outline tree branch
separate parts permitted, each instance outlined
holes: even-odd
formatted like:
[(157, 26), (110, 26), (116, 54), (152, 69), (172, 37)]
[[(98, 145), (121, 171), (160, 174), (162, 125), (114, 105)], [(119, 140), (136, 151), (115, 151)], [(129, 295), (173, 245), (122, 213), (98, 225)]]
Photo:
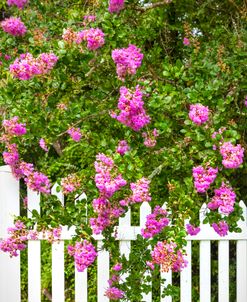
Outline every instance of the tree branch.
[(170, 3), (172, 1), (170, 0), (166, 0), (162, 1), (150, 4), (140, 8), (140, 7), (136, 10), (138, 10), (142, 12), (144, 12), (151, 9), (165, 5)]

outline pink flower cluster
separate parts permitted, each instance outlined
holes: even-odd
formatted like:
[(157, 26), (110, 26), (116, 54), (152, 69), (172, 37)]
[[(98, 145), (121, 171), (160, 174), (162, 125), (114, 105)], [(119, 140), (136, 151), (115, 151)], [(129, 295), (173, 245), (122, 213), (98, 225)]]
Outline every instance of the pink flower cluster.
[(105, 295), (107, 297), (111, 300), (118, 300), (122, 298), (123, 298), (125, 293), (121, 290), (116, 287), (110, 287), (106, 290)]
[(211, 166), (205, 168), (201, 166), (193, 167), (193, 169), (194, 185), (198, 193), (205, 193), (209, 188), (212, 183), (213, 183), (217, 176), (218, 170), (218, 168), (214, 168), (210, 167)]
[(83, 30), (79, 32), (74, 32), (71, 28), (67, 28), (69, 29), (64, 30), (62, 37), (66, 42), (70, 44), (74, 43), (79, 44), (83, 42), (81, 41), (87, 41), (87, 48), (90, 50), (95, 50), (103, 46), (105, 42), (104, 37), (105, 36), (102, 30), (98, 28), (91, 28)]
[(228, 215), (234, 210), (234, 206), (236, 197), (236, 195), (233, 190), (229, 187), (223, 182), (220, 188), (215, 190), (214, 191), (215, 194), (211, 201), (211, 202), (208, 203), (208, 208), (212, 210), (220, 209), (219, 210), (219, 212), (223, 214)]
[(118, 108), (120, 111), (119, 115), (118, 115), (114, 112), (111, 113), (111, 117), (115, 118), (116, 119), (121, 123), (133, 129), (134, 131), (138, 131), (148, 124), (150, 122), (150, 118), (146, 113), (144, 107), (144, 103), (142, 99), (143, 95), (141, 90), (139, 86), (136, 86), (136, 89), (134, 93), (130, 91), (125, 87), (121, 87), (120, 90), (120, 97), (118, 101)]
[(8, 252), (12, 258), (12, 256), (18, 256), (18, 252), (16, 251), (21, 251), (25, 249), (27, 240), (35, 240), (38, 238), (38, 234), (36, 231), (28, 230), (24, 224), (24, 223), (20, 221), (16, 221), (14, 227), (8, 228), (8, 233), (10, 236), (6, 239), (0, 241), (0, 250), (4, 252)]
[[(103, 154), (98, 154), (96, 158), (95, 165), (96, 174), (95, 177), (95, 182), (100, 194), (99, 198), (93, 200), (93, 205), (94, 211), (98, 214), (97, 218), (91, 218), (90, 223), (93, 230), (94, 234), (98, 234), (104, 230), (108, 226), (117, 218), (118, 218), (124, 213), (124, 209), (118, 205), (113, 206), (108, 199), (113, 196), (113, 194), (128, 183), (123, 179), (121, 174), (117, 175), (117, 171), (114, 168), (114, 161), (109, 157)], [(113, 177), (113, 174), (118, 176)]]
[(50, 190), (51, 185), (47, 176), (41, 173), (34, 170), (33, 164), (20, 161), (20, 158), (16, 144), (11, 144), (11, 138), (17, 135), (19, 136), (25, 134), (26, 132), (25, 124), (17, 123), (18, 117), (11, 118), (13, 119), (3, 121), (3, 126), (5, 131), (0, 140), (6, 144), (7, 150), (3, 152), (3, 157), (5, 164), (10, 165), (13, 175), (18, 179), (23, 178), (28, 187), (32, 190), (48, 194)]
[(167, 217), (167, 211), (163, 209), (159, 206), (156, 206), (152, 214), (147, 215), (147, 219), (145, 225), (145, 229), (141, 229), (141, 233), (144, 238), (151, 238), (162, 231), (169, 223), (169, 219)]
[(110, 13), (119, 13), (124, 7), (124, 0), (110, 0), (109, 3), (109, 5), (108, 9)]
[(123, 81), (125, 77), (127, 76), (125, 75), (132, 75), (136, 74), (136, 70), (140, 67), (142, 63), (143, 55), (141, 52), (141, 50), (134, 45), (130, 44), (128, 48), (118, 49), (113, 50), (112, 53), (112, 58), (113, 60), (116, 65), (118, 78)]
[(149, 188), (150, 180), (144, 177), (143, 177), (136, 182), (137, 183), (132, 183), (131, 182), (130, 187), (132, 191), (132, 195), (129, 197), (128, 202), (132, 204), (137, 203), (148, 202), (152, 200), (151, 195), (149, 191)]
[(130, 150), (130, 148), (126, 140), (121, 140), (118, 145), (116, 151), (118, 153), (123, 156), (124, 154)]
[(26, 124), (18, 123), (18, 119), (20, 119), (16, 116), (14, 116), (14, 117), (8, 120), (4, 120), (2, 123), (3, 126), (5, 131), (10, 137), (15, 136), (21, 136), (25, 134), (26, 134)]
[(188, 38), (184, 37), (183, 42), (183, 43), (185, 46), (189, 46), (190, 44), (190, 40)]
[(171, 269), (174, 272), (179, 272), (184, 268), (186, 267), (188, 262), (185, 259), (181, 251), (180, 250), (176, 250), (176, 244), (172, 242), (170, 243), (165, 242), (167, 241), (161, 242), (159, 241), (156, 245), (151, 253), (152, 259), (151, 263), (149, 261), (149, 265), (152, 269), (152, 265), (157, 264), (161, 266), (161, 271), (163, 272), (167, 272)]
[(120, 280), (119, 272), (122, 270), (122, 265), (121, 263), (118, 263), (112, 267), (112, 268), (115, 272), (108, 281), (109, 287), (106, 291), (105, 294), (105, 296), (112, 300), (118, 300), (124, 297), (125, 293), (117, 287), (116, 287), (118, 284)]
[(195, 124), (200, 125), (206, 122), (207, 122), (209, 115), (209, 110), (207, 106), (204, 106), (200, 104), (196, 104), (194, 105), (190, 105), (190, 108), (189, 117)]
[(82, 241), (84, 242), (76, 242), (75, 246), (69, 245), (68, 247), (68, 251), (69, 255), (74, 257), (76, 267), (78, 271), (78, 272), (82, 272), (94, 262), (97, 256), (97, 253), (93, 244), (89, 242), (86, 240)]
[(155, 129), (157, 128), (153, 129), (152, 133), (145, 133), (147, 132), (142, 133), (142, 135), (144, 138), (144, 145), (149, 148), (151, 148), (155, 146), (157, 142), (155, 138), (159, 136), (157, 129)]
[(195, 227), (195, 226), (190, 224), (186, 224), (186, 230), (188, 234), (192, 236), (197, 235), (200, 231), (200, 227)]
[(28, 0), (8, 0), (7, 2), (8, 6), (16, 6), (20, 9), (22, 9), (28, 2)]
[(66, 178), (63, 178), (61, 182), (62, 190), (63, 194), (65, 194), (65, 195), (73, 192), (80, 188), (81, 184), (80, 180), (77, 175), (73, 174), (69, 174)]
[(214, 223), (213, 222), (212, 226), (216, 233), (217, 233), (222, 237), (227, 235), (229, 230), (229, 228), (228, 224), (224, 221), (220, 221), (218, 224)]
[(44, 139), (42, 137), (39, 141), (39, 146), (46, 152), (48, 152), (48, 148)]
[(244, 148), (242, 148), (240, 144), (239, 144), (235, 146), (230, 142), (226, 142), (222, 144), (220, 148), (220, 154), (221, 154), (223, 158), (222, 163), (225, 168), (229, 169), (238, 168), (243, 162), (244, 152)]
[(24, 24), (21, 20), (20, 18), (11, 17), (6, 19), (1, 22), (1, 26), (4, 32), (9, 33), (9, 34), (15, 36), (24, 36), (27, 30)]
[(80, 128), (76, 128), (72, 127), (68, 129), (67, 132), (74, 141), (79, 142), (82, 136)]
[(43, 233), (43, 237), (45, 237), (49, 243), (53, 243), (59, 241), (61, 236), (62, 231), (62, 227), (60, 225), (59, 227), (51, 229), (49, 229), (44, 232)]
[(58, 59), (59, 58), (52, 53), (44, 53), (40, 54), (37, 58), (35, 58), (29, 53), (25, 53), (27, 54), (22, 54), (21, 53), (20, 58), (15, 59), (14, 63), (10, 65), (9, 69), (13, 76), (20, 79), (21, 80), (28, 80), (32, 78), (37, 75), (42, 75), (47, 73), (53, 68), (56, 63)]

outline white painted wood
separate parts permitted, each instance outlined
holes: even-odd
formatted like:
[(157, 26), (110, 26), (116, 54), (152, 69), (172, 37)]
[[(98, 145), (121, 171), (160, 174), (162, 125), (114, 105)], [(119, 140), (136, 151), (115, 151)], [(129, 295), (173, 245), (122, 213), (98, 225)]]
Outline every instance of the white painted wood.
[(247, 300), (247, 240), (241, 240), (237, 241), (237, 302), (246, 302)]
[(98, 249), (97, 268), (97, 296), (98, 302), (109, 302), (109, 299), (104, 295), (106, 290), (109, 286), (107, 281), (109, 280), (109, 252), (105, 250), (102, 249), (103, 242), (100, 239), (98, 242)]
[(52, 244), (52, 302), (63, 302), (65, 301), (64, 292), (64, 246), (64, 241), (59, 241), (61, 242), (56, 242)]
[[(161, 293), (163, 293), (164, 289), (166, 289), (168, 285), (171, 285), (172, 283), (172, 271), (170, 270), (169, 272), (165, 273), (166, 272), (161, 272), (161, 279), (165, 279), (165, 281), (162, 285), (161, 283)], [(163, 302), (172, 302), (172, 298), (171, 296), (167, 296), (163, 298), (161, 297), (160, 301)]]
[[(9, 166), (2, 166), (0, 169), (0, 239), (6, 238), (8, 236), (7, 232), (7, 228), (13, 226), (14, 215), (19, 215), (20, 210), (19, 187), (19, 182), (12, 176), (11, 170)], [(0, 251), (0, 301), (3, 302), (21, 302), (20, 276), (20, 257), (16, 257), (10, 258), (8, 254)]]
[[(146, 219), (147, 215), (151, 214), (152, 210), (148, 202), (143, 202), (140, 208), (140, 226), (141, 228), (145, 228)], [(152, 300), (152, 292), (150, 292), (147, 294), (143, 293), (142, 296), (143, 301), (147, 302), (151, 302)], [(145, 277), (152, 276), (151, 272), (149, 272), (147, 271), (144, 275)], [(152, 285), (152, 282), (148, 282), (147, 285)], [(149, 248), (150, 250), (150, 247)]]
[(229, 302), (229, 241), (219, 241), (218, 246), (218, 300), (219, 302), (223, 301), (225, 302)]
[[(123, 240), (120, 236), (119, 244), (120, 254), (125, 256), (127, 260), (129, 259), (129, 255), (131, 250), (131, 241), (129, 240)], [(119, 227), (124, 230), (124, 228), (127, 232), (131, 226), (131, 212), (130, 208), (129, 208), (124, 217), (120, 217), (119, 220)], [(121, 276), (121, 282), (125, 282), (125, 281), (129, 274), (125, 273)]]
[(75, 302), (87, 302), (88, 300), (87, 283), (88, 280), (87, 275), (87, 269), (86, 269), (82, 272), (78, 272), (75, 266)]
[[(86, 269), (82, 272), (78, 272), (76, 266), (75, 267), (75, 302), (87, 302), (88, 300), (87, 280), (88, 281), (87, 269)], [(87, 197), (85, 193), (80, 194), (82, 195), (76, 197), (75, 204), (77, 201), (78, 200), (87, 200)], [(87, 207), (86, 209), (86, 217), (87, 215)]]
[[(41, 249), (40, 242), (39, 240), (35, 241), (29, 240), (28, 243), (28, 302), (40, 302), (41, 300)], [(28, 189), (27, 195), (28, 201), (28, 217), (31, 218), (32, 216), (31, 210), (37, 210), (38, 213), (40, 213), (40, 195), (35, 192)]]
[(184, 269), (182, 271), (180, 275), (180, 302), (191, 302), (192, 300), (192, 279), (191, 272), (192, 274), (191, 267), (192, 263), (191, 262), (191, 241), (188, 241), (185, 249), (186, 251), (186, 255), (185, 257), (188, 262), (187, 267)]
[[(64, 302), (65, 300), (64, 289), (65, 291), (64, 270), (64, 241), (59, 241), (61, 242), (54, 242), (52, 245), (52, 302)], [(56, 191), (58, 184), (55, 184), (52, 189), (51, 192), (52, 194), (57, 196), (60, 201), (63, 206), (64, 204), (64, 197), (61, 191), (59, 192)]]
[(211, 245), (209, 240), (200, 242), (200, 302), (210, 302), (211, 300), (211, 249)]

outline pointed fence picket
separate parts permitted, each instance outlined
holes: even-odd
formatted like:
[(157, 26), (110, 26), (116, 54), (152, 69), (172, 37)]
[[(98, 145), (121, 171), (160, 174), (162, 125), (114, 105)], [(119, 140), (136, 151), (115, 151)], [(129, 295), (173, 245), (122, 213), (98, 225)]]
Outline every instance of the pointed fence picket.
[[(229, 302), (229, 240), (237, 240), (236, 248), (237, 262), (236, 268), (237, 274), (237, 297), (236, 302), (246, 302), (247, 296), (247, 216), (245, 203), (239, 202), (243, 210), (244, 221), (239, 221), (239, 226), (243, 231), (240, 233), (229, 233), (226, 237), (221, 237), (208, 225), (202, 223), (207, 209), (205, 204), (202, 207), (200, 213), (201, 230), (199, 234), (195, 236), (187, 236), (187, 244), (186, 248), (188, 264), (187, 268), (182, 271), (180, 275), (180, 302), (192, 302), (192, 271), (191, 267), (192, 249), (192, 241), (199, 241), (200, 245), (200, 302), (211, 302), (211, 240), (218, 240), (218, 249), (218, 302)], [(8, 166), (4, 166), (0, 168), (0, 238), (4, 238), (7, 236), (6, 229), (13, 224), (14, 215), (19, 215), (20, 209), (19, 186), (19, 182), (14, 179)], [(0, 302), (21, 302), (20, 285), (20, 257), (10, 258), (7, 254), (0, 252)], [(64, 240), (70, 240), (75, 233), (73, 228), (63, 227), (61, 241), (52, 244), (52, 302), (65, 302), (64, 250)], [(41, 247), (40, 242), (44, 239), (40, 235), (39, 240), (35, 241), (29, 240), (28, 245), (28, 302), (41, 302)], [(130, 209), (125, 216), (119, 219), (119, 225), (115, 230), (116, 240), (119, 240), (119, 245), (120, 253), (125, 255), (128, 260), (131, 247), (131, 241), (136, 239), (136, 235), (140, 234), (141, 228), (145, 225), (146, 217), (151, 211), (151, 206), (147, 203), (143, 203), (140, 208), (140, 226), (131, 226), (131, 214)], [(97, 261), (97, 302), (109, 302), (109, 300), (104, 294), (108, 284), (110, 265), (110, 257), (108, 252), (103, 249), (102, 235), (93, 236), (97, 241), (98, 254)], [(87, 276), (87, 270), (79, 274), (75, 269), (75, 302), (88, 302)], [(39, 195), (27, 189), (28, 197), (28, 217), (31, 217), (31, 210), (40, 211), (39, 203), (40, 199)], [(165, 280), (160, 287), (162, 293), (167, 286), (172, 283), (172, 273), (170, 271), (166, 273), (161, 272), (161, 278)], [(56, 195), (63, 206), (64, 198), (61, 192), (57, 192), (55, 185), (52, 190), (52, 194)], [(147, 295), (143, 295), (143, 302), (149, 302), (153, 301), (151, 293)], [(172, 302), (172, 298), (169, 296), (159, 298), (161, 302)], [(127, 275), (124, 275), (122, 281), (123, 283)], [(85, 194), (78, 197), (85, 198)]]

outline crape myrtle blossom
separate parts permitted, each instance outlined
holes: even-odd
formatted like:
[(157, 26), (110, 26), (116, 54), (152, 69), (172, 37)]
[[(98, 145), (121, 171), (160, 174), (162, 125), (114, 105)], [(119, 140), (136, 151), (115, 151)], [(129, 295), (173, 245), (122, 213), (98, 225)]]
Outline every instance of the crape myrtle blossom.
[(81, 184), (80, 180), (77, 175), (73, 174), (71, 174), (61, 180), (61, 185), (63, 194), (66, 194), (64, 195), (71, 193), (75, 191), (79, 188), (80, 188)]
[(220, 148), (220, 154), (221, 154), (223, 158), (222, 163), (225, 168), (230, 169), (234, 169), (239, 167), (243, 162), (244, 152), (244, 148), (239, 144), (235, 146), (230, 142), (226, 142), (222, 144)]
[(23, 9), (24, 7), (28, 2), (28, 0), (8, 0), (7, 2), (8, 6), (17, 6), (19, 10), (20, 9)]
[(163, 272), (167, 272), (171, 269), (174, 272), (179, 272), (184, 268), (187, 266), (187, 260), (185, 260), (184, 256), (180, 250), (176, 250), (177, 245), (173, 242), (169, 243), (165, 241), (163, 242), (159, 241), (155, 246), (151, 254), (152, 259), (151, 263), (154, 264), (152, 265), (157, 264), (161, 266), (161, 271)]
[(124, 7), (124, 0), (109, 0), (109, 5), (108, 9), (110, 13), (119, 13)]
[(19, 221), (16, 221), (13, 227), (8, 228), (7, 233), (8, 231), (9, 237), (5, 239), (0, 241), (0, 249), (1, 251), (9, 253), (11, 257), (14, 256), (18, 256), (18, 251), (22, 251), (26, 248), (26, 244), (28, 239), (34, 240), (38, 239), (38, 234), (36, 231), (30, 230), (27, 229), (24, 223), (18, 220)]
[(189, 235), (193, 236), (197, 235), (200, 231), (200, 227), (197, 227), (191, 224), (186, 224), (186, 230)]
[(112, 118), (116, 119), (121, 123), (129, 127), (135, 131), (139, 131), (141, 129), (149, 123), (151, 119), (150, 119), (149, 115), (146, 114), (144, 107), (144, 103), (142, 99), (143, 95), (143, 94), (139, 86), (135, 86), (137, 87), (133, 93), (125, 87), (121, 87), (120, 90), (120, 97), (118, 101), (118, 108), (121, 112), (117, 115), (114, 111), (110, 114)]
[(62, 39), (65, 41), (69, 44), (76, 43), (76, 44), (80, 44), (84, 41), (88, 42), (87, 43), (87, 48), (92, 51), (97, 49), (103, 46), (105, 42), (104, 37), (105, 35), (101, 29), (97, 28), (92, 28), (81, 30), (83, 31), (75, 32), (72, 28), (68, 28), (63, 31)]
[(130, 185), (131, 191), (132, 189), (132, 194), (129, 198), (128, 200), (130, 204), (138, 203), (147, 202), (151, 201), (151, 195), (149, 191), (149, 188), (150, 180), (144, 177), (143, 177), (140, 179), (135, 183), (131, 183)]
[(217, 176), (218, 170), (218, 168), (213, 168), (209, 166), (205, 168), (201, 166), (196, 166), (198, 167), (193, 167), (193, 171), (194, 185), (198, 193), (205, 193), (209, 188), (212, 183), (213, 183)]
[(80, 128), (78, 128), (70, 127), (67, 131), (67, 132), (70, 136), (75, 142), (79, 142), (80, 141), (82, 136)]
[(14, 62), (10, 65), (9, 69), (11, 74), (16, 78), (18, 78), (21, 80), (28, 80), (32, 78), (37, 75), (41, 75), (46, 74), (53, 68), (56, 63), (58, 59), (58, 58), (55, 54), (51, 53), (44, 53), (40, 54), (37, 58), (34, 58), (31, 53), (20, 54), (20, 58), (16, 58)]
[(1, 26), (4, 32), (9, 33), (9, 34), (15, 36), (24, 36), (27, 30), (25, 25), (24, 24), (21, 20), (20, 18), (19, 18), (12, 17), (5, 19), (1, 22)]
[(196, 104), (194, 105), (190, 105), (189, 117), (195, 124), (200, 125), (208, 121), (209, 110), (207, 106), (204, 106), (200, 104)]
[(141, 66), (143, 57), (143, 55), (141, 52), (141, 50), (134, 45), (130, 44), (128, 48), (116, 49), (112, 51), (112, 58), (114, 62), (116, 65), (118, 78), (123, 81), (127, 75), (132, 75), (136, 74), (137, 69)]
[(163, 209), (159, 206), (156, 206), (152, 214), (147, 215), (146, 219), (145, 228), (143, 229), (141, 229), (141, 235), (145, 238), (151, 238), (162, 231), (169, 223), (169, 219), (167, 217), (167, 211)]
[(218, 224), (214, 223), (213, 222), (212, 226), (216, 233), (217, 233), (222, 237), (226, 236), (228, 234), (229, 228), (228, 224), (224, 221), (220, 221)]
[(73, 245), (69, 245), (68, 247), (68, 251), (69, 255), (74, 257), (76, 267), (78, 271), (78, 272), (82, 272), (94, 262), (97, 256), (97, 253), (93, 244), (89, 242), (85, 240), (81, 242), (76, 242), (74, 246)]
[(42, 137), (39, 141), (39, 146), (46, 152), (48, 152), (48, 149), (45, 141)]
[(111, 300), (118, 300), (124, 297), (124, 292), (116, 287), (110, 287), (106, 290), (105, 295), (107, 297)]
[(234, 207), (236, 196), (235, 192), (228, 186), (223, 182), (222, 181), (221, 187), (215, 190), (214, 191), (215, 194), (211, 201), (211, 202), (208, 203), (208, 207), (210, 210), (214, 210), (219, 209), (219, 212), (223, 214), (228, 215), (234, 210)]
[(123, 156), (124, 154), (130, 150), (130, 148), (126, 140), (123, 140), (119, 141), (119, 143), (117, 147), (116, 152)]
[(90, 218), (90, 224), (94, 234), (98, 234), (111, 224), (124, 213), (124, 209), (119, 205), (115, 204), (115, 205), (110, 202), (109, 198), (111, 198), (115, 192), (121, 189), (124, 186), (128, 183), (123, 179), (121, 174), (117, 174), (117, 170), (115, 166), (112, 158), (101, 153), (96, 156), (96, 160), (94, 164), (96, 172), (95, 179), (96, 187), (98, 188), (100, 195), (99, 197), (93, 200), (93, 204), (94, 212), (97, 213), (97, 218)]
[(147, 132), (142, 133), (142, 137), (144, 137), (144, 145), (149, 148), (151, 148), (155, 146), (157, 142), (155, 138), (159, 136), (158, 132), (156, 128), (155, 127), (151, 133), (145, 133)]
[(21, 136), (25, 134), (26, 134), (26, 124), (18, 123), (19, 118), (16, 116), (14, 116), (14, 117), (8, 120), (3, 120), (2, 124), (7, 135), (11, 137), (14, 136)]

